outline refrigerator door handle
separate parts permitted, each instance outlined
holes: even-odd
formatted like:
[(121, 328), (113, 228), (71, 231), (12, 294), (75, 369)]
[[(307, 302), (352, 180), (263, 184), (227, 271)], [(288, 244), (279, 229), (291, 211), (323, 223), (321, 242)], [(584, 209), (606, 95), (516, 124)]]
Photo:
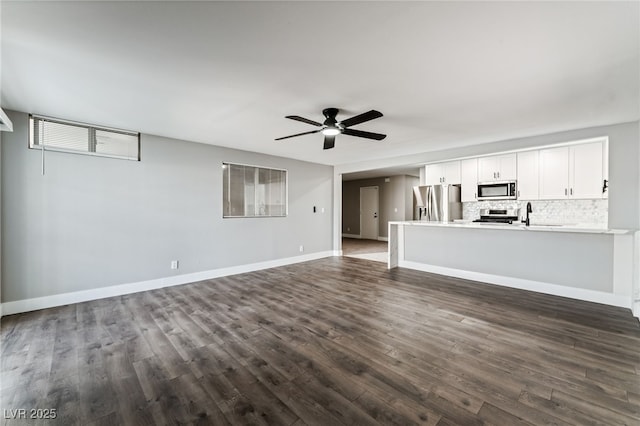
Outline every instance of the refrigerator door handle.
[(433, 215), (433, 220), (438, 221), (440, 220), (439, 215), (439, 206), (438, 201), (436, 198), (436, 193), (435, 188), (432, 189), (431, 198), (431, 205), (432, 203), (431, 209), (430, 209)]
[(428, 187), (426, 190), (426, 203), (424, 216), (427, 221), (429, 220), (430, 204), (430, 191)]

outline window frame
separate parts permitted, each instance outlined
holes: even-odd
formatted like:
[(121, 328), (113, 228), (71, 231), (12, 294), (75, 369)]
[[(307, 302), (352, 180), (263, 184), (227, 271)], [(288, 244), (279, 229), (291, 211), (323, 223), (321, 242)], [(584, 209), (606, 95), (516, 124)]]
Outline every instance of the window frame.
[[(36, 114), (29, 114), (29, 130), (28, 145), (29, 149), (45, 151), (52, 151), (90, 156), (111, 158), (132, 161), (140, 161), (141, 153), (140, 132), (130, 131), (78, 122), (50, 117)], [(59, 124), (83, 128), (88, 130), (87, 151), (68, 149), (39, 143), (35, 145), (34, 120), (39, 120)], [(125, 135), (136, 137), (136, 156), (125, 156), (101, 153), (95, 151), (97, 146), (96, 131), (100, 131)]]
[[(260, 166), (256, 165), (223, 161), (222, 164), (222, 203), (222, 215), (223, 219), (247, 218), (280, 218), (287, 217), (289, 213), (288, 209), (289, 207), (289, 174), (288, 169)], [(250, 167), (255, 169), (254, 174), (255, 178), (254, 183), (254, 200), (258, 200), (258, 179), (260, 171), (261, 170), (284, 172), (284, 204), (284, 210), (282, 214), (275, 215), (273, 214), (257, 214), (259, 205), (257, 202), (254, 202), (254, 215), (225, 215), (225, 204), (231, 201), (224, 198), (225, 190), (224, 186), (225, 184), (225, 173), (229, 173), (229, 178), (226, 183), (227, 183), (226, 194), (231, 195), (231, 173), (224, 170), (230, 170), (229, 166), (237, 166)]]

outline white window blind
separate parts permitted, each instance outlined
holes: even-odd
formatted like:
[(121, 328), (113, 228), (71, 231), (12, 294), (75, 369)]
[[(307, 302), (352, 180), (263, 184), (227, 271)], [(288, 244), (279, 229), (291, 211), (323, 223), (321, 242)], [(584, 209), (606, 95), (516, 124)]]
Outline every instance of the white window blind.
[(287, 174), (286, 170), (264, 168), (260, 167), (227, 163), (223, 163), (223, 217), (281, 217), (287, 215)]
[(103, 128), (87, 124), (78, 123), (38, 116), (30, 115), (30, 123), (29, 146), (32, 148), (100, 156), (140, 161), (139, 133), (113, 129)]

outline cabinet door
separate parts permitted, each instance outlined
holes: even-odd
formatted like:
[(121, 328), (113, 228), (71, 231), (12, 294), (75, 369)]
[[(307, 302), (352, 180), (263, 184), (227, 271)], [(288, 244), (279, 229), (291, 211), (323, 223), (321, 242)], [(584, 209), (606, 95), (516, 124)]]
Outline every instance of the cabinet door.
[(472, 202), (477, 200), (476, 191), (477, 191), (478, 173), (478, 159), (474, 158), (474, 159), (461, 160), (461, 202)]
[[(608, 150), (609, 148), (607, 140), (602, 143), (603, 147), (602, 155), (603, 157), (603, 183), (602, 181), (603, 188), (600, 188), (603, 190), (602, 197), (603, 198), (607, 199), (609, 192), (608, 188), (609, 174), (609, 157)], [(604, 188), (606, 180), (606, 191)]]
[(443, 183), (442, 179), (444, 175), (443, 168), (441, 163), (437, 163), (435, 164), (429, 164), (425, 166), (426, 173), (425, 174), (425, 185), (438, 185)]
[(570, 146), (569, 165), (570, 188), (569, 193), (570, 198), (576, 198), (589, 199), (602, 198), (603, 172), (603, 167), (602, 142), (595, 142), (592, 143)]
[(478, 160), (478, 182), (489, 182), (497, 180), (497, 173), (499, 166), (499, 161), (497, 156), (491, 156), (487, 157), (480, 157)]
[(442, 183), (451, 184), (461, 184), (461, 178), (460, 161), (451, 161), (453, 162), (442, 163), (444, 182)]
[(517, 153), (517, 185), (518, 199), (529, 200), (537, 200), (539, 197), (539, 175), (538, 171), (539, 163), (539, 151), (529, 151), (527, 152), (521, 152)]
[(555, 148), (544, 149), (539, 151), (539, 199), (564, 199), (568, 197), (569, 181), (569, 172), (568, 168), (569, 162), (569, 147), (559, 147)]
[(501, 155), (497, 157), (498, 168), (497, 169), (497, 180), (501, 181), (505, 181), (514, 180), (517, 178), (517, 165), (516, 154), (509, 154)]

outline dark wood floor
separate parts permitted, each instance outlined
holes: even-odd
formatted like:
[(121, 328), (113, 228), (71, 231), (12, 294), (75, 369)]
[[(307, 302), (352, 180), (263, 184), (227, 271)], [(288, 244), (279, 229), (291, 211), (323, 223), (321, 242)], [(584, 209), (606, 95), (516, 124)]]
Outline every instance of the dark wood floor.
[(332, 425), (345, 424), (514, 425), (521, 424), (638, 425), (640, 421), (640, 326), (627, 310), (465, 281), (408, 270), (387, 271), (384, 264), (357, 259), (336, 257), (285, 267), (7, 317), (2, 320), (2, 404), (5, 424), (29, 424), (33, 421), (7, 419), (15, 409), (57, 409), (57, 424), (133, 424), (235, 424)]

